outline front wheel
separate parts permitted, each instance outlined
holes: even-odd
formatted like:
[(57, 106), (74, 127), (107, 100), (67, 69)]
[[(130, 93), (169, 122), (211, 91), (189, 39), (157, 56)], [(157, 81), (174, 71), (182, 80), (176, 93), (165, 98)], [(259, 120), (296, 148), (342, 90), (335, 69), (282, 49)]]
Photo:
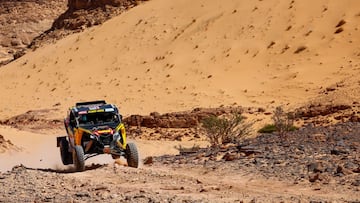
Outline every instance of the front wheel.
[(84, 151), (82, 147), (82, 146), (77, 145), (74, 147), (73, 156), (74, 163), (76, 170), (80, 172), (85, 170), (85, 164)]
[(125, 152), (128, 165), (128, 166), (132, 167), (137, 168), (139, 164), (139, 158), (137, 148), (135, 144), (133, 143), (128, 143), (126, 147), (126, 151)]

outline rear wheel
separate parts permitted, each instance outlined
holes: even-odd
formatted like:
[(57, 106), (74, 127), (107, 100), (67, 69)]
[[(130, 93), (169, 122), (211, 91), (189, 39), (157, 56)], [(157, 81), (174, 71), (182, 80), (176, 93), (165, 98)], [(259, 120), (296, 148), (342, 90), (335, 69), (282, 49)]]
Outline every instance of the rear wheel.
[(62, 163), (65, 165), (73, 164), (73, 160), (71, 152), (69, 152), (69, 144), (65, 137), (64, 139), (61, 139), (59, 144), (61, 157)]
[(139, 158), (137, 148), (135, 144), (133, 143), (128, 143), (126, 147), (126, 152), (125, 150), (126, 155), (126, 159), (127, 159), (128, 166), (132, 167), (137, 168), (139, 164)]
[(76, 170), (80, 172), (80, 171), (84, 171), (85, 169), (85, 164), (84, 151), (82, 147), (83, 146), (76, 145), (74, 148), (73, 155), (74, 163)]

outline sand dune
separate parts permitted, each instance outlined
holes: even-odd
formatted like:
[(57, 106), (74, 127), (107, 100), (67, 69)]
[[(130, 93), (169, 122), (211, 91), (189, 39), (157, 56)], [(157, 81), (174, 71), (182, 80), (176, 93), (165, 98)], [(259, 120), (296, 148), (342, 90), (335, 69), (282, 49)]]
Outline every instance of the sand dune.
[[(145, 114), (154, 111), (163, 112), (185, 110), (195, 107), (212, 107), (222, 105), (263, 106), (269, 108), (284, 104), (295, 106), (304, 104), (315, 99), (323, 99), (329, 101), (353, 102), (359, 99), (360, 43), (360, 2), (356, 0), (336, 1), (296, 1), (292, 0), (280, 1), (247, 1), (231, 0), (227, 1), (203, 0), (192, 1), (188, 0), (171, 1), (163, 0), (153, 0), (142, 4), (100, 26), (92, 28), (82, 33), (70, 36), (55, 44), (46, 46), (35, 51), (0, 69), (0, 116), (4, 118), (24, 112), (30, 109), (59, 108), (58, 115), (62, 116), (67, 107), (80, 100), (104, 99), (119, 105), (125, 115), (137, 113)], [(331, 91), (327, 91), (327, 87), (336, 87)]]

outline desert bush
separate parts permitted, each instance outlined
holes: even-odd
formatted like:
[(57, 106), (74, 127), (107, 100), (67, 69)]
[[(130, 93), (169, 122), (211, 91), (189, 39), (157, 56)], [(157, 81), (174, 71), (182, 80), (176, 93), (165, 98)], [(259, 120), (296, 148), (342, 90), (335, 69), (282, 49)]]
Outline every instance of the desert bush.
[(279, 135), (281, 139), (285, 138), (288, 132), (297, 129), (293, 124), (294, 124), (295, 117), (294, 113), (289, 112), (285, 112), (281, 106), (278, 106), (274, 111), (274, 113), (272, 119), (273, 120), (276, 131)]
[[(257, 131), (260, 133), (272, 133), (277, 131), (275, 124), (267, 124), (259, 130)], [(289, 129), (289, 131), (294, 131), (298, 129), (297, 127), (293, 125), (293, 127), (292, 125)]]
[(276, 131), (276, 128), (274, 124), (268, 124), (266, 125), (259, 130), (257, 131), (260, 133), (272, 133)]
[(231, 114), (226, 117), (222, 116), (222, 117), (211, 116), (206, 118), (201, 121), (202, 125), (202, 128), (205, 132), (212, 146), (218, 146), (222, 144), (231, 143), (237, 143), (246, 136), (250, 134), (252, 125), (252, 123), (245, 123), (244, 118), (240, 113), (236, 112)]

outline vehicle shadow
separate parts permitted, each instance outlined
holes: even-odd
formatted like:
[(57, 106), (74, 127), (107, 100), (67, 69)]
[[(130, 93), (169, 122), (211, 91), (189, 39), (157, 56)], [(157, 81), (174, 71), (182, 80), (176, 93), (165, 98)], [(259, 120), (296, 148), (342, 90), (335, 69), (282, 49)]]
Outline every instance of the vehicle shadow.
[[(35, 168), (23, 166), (25, 169), (30, 170), (40, 171), (47, 172), (52, 172), (61, 174), (74, 173), (78, 172), (75, 167), (70, 167), (65, 169), (61, 169), (45, 168)], [(84, 171), (90, 170), (94, 170), (100, 168), (106, 167), (109, 164), (91, 164), (93, 165), (86, 166)]]

